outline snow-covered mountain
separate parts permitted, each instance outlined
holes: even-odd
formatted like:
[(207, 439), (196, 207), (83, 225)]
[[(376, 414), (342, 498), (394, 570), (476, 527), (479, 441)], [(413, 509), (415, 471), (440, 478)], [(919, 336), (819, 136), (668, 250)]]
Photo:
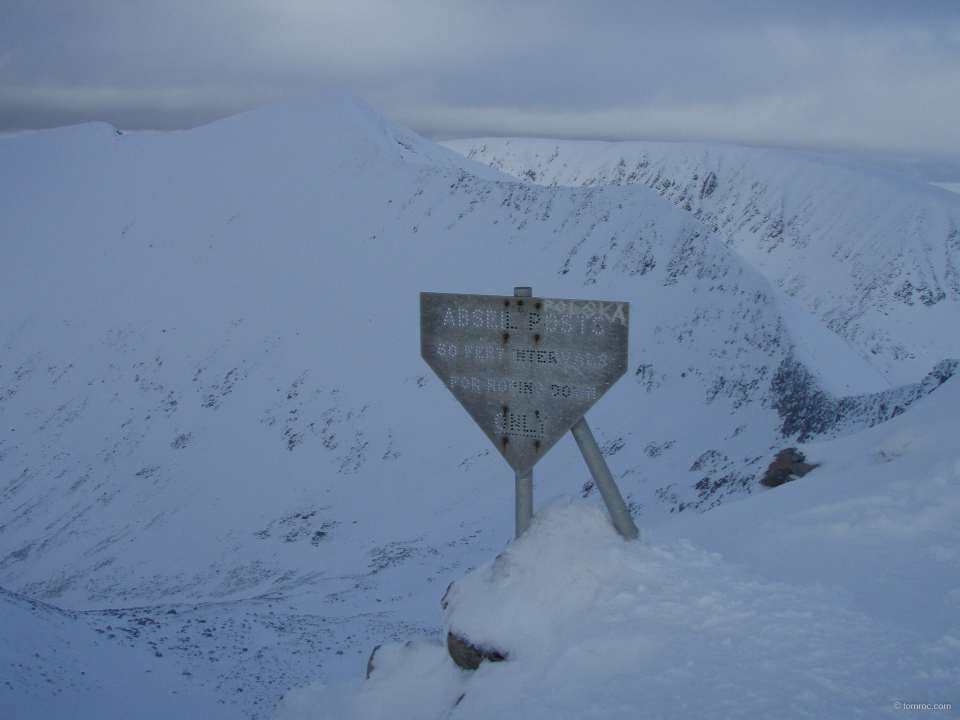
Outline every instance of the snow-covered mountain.
[[(785, 268), (795, 257), (830, 270), (802, 287), (785, 283), (723, 229), (736, 220), (711, 222), (640, 183), (545, 186), (511, 177), (417, 136), (352, 97), (334, 94), (269, 107), (185, 132), (127, 136), (99, 123), (0, 140), (0, 583), (5, 617), (57, 607), (115, 646), (143, 652), (201, 692), (215, 692), (225, 717), (263, 716), (286, 688), (356, 674), (374, 645), (438, 628), (437, 604), (446, 587), (501, 548), (513, 529), (513, 480), (508, 467), (419, 357), (418, 293), (424, 290), (496, 294), (527, 284), (542, 296), (630, 301), (630, 372), (588, 413), (591, 424), (642, 532), (683, 511), (705, 510), (732, 496), (746, 497), (777, 450), (792, 443), (856, 431), (899, 415), (950, 378), (956, 368), (958, 299), (947, 269), (958, 266), (957, 232), (933, 233), (926, 219), (905, 256), (904, 241), (878, 235), (870, 257), (816, 250), (828, 241), (781, 242), (769, 256)], [(566, 492), (598, 500), (574, 443), (564, 439), (534, 469), (536, 504)], [(845, 206), (862, 208), (847, 224), (886, 213), (897, 185), (881, 198), (856, 168), (847, 172)], [(867, 293), (853, 281), (899, 259), (915, 293), (879, 311), (889, 286)], [(50, 684), (31, 671), (0, 687), (0, 708), (10, 708)], [(941, 227), (957, 227), (954, 197), (933, 189), (924, 202)], [(741, 217), (736, 180), (716, 171), (717, 187), (703, 198), (726, 195), (736, 208), (714, 205), (718, 218)], [(822, 228), (828, 216), (812, 201), (786, 214)], [(22, 646), (11, 642), (4, 669), (22, 665)], [(739, 193), (748, 195), (757, 180), (745, 178)], [(902, 179), (903, 193), (920, 192)]]
[(618, 142), (614, 143), (492, 138), (450, 142), (447, 146), (506, 173), (543, 185), (583, 187), (645, 185), (693, 215), (818, 321), (842, 338), (893, 386), (916, 380), (943, 358), (960, 356), (957, 333), (939, 333), (938, 328), (957, 327), (957, 302), (960, 298), (960, 196), (893, 173), (807, 153), (703, 143)]

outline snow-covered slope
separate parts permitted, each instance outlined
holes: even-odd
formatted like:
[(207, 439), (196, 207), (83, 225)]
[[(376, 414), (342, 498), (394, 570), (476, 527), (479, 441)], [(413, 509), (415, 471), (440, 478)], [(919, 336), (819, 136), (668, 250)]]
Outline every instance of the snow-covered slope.
[[(508, 468), (419, 357), (418, 294), (422, 290), (508, 294), (519, 284), (545, 296), (622, 300), (631, 302), (630, 372), (590, 411), (589, 420), (642, 530), (679, 511), (714, 507), (732, 494), (745, 497), (776, 450), (797, 440), (855, 431), (895, 416), (950, 377), (956, 363), (933, 363), (900, 383), (838, 338), (694, 217), (644, 186), (546, 187), (520, 182), (420, 138), (350, 96), (321, 96), (267, 108), (183, 133), (127, 136), (99, 123), (0, 140), (0, 585), (25, 600), (50, 602), (154, 648), (231, 707), (256, 717), (287, 687), (354, 674), (374, 645), (437, 627), (436, 604), (445, 587), (501, 548), (513, 530), (513, 482)], [(565, 492), (599, 501), (574, 444), (560, 442), (535, 469), (535, 503)], [(948, 347), (951, 333), (925, 325), (930, 347)], [(896, 341), (899, 324), (882, 327)]]
[(528, 531), (481, 567), (454, 583), (443, 600), (444, 629), (507, 660), (482, 663), (475, 672), (460, 671), (448, 655), (440, 634), (379, 648), (371, 660), (368, 678), (327, 686), (318, 684), (293, 692), (281, 704), (276, 720), (378, 720), (514, 718), (529, 720), (565, 718), (872, 718), (928, 715), (953, 716), (960, 696), (960, 504), (960, 383), (955, 379), (893, 421), (844, 439), (804, 446), (808, 456), (824, 465), (803, 479), (703, 514), (681, 514), (653, 530), (645, 543), (623, 541), (599, 508), (565, 497), (545, 506)]
[(448, 146), (504, 172), (538, 184), (584, 187), (646, 185), (700, 220), (824, 326), (836, 333), (894, 386), (916, 380), (941, 359), (960, 356), (957, 333), (938, 331), (960, 325), (960, 196), (896, 174), (812, 154), (714, 144), (634, 142), (612, 143), (516, 139), (484, 139), (449, 142)]
[(51, 718), (70, 718), (74, 720), (103, 720), (107, 718), (134, 718), (217, 720), (244, 717), (236, 709), (219, 702), (216, 693), (195, 686), (176, 664), (164, 659), (163, 653), (145, 643), (133, 644), (138, 627), (120, 629), (77, 613), (68, 612), (0, 590), (0, 714), (6, 720), (47, 720)]
[[(554, 295), (626, 298), (634, 304), (634, 380), (606, 404), (609, 420), (596, 422), (612, 451), (630, 446), (636, 458), (652, 443), (671, 443), (687, 466), (737, 428), (732, 419), (684, 440), (689, 406), (710, 399), (724, 418), (745, 401), (758, 399), (788, 350), (789, 339), (763, 280), (686, 215), (650, 192), (537, 188), (485, 179), (429, 159), (457, 157), (431, 146), (414, 163), (415, 143), (384, 140), (382, 118), (347, 97), (275, 107), (186, 133), (126, 138), (96, 124), (8, 141), (4, 200), (9, 242), (4, 245), (2, 384), (3, 523), (0, 582), (16, 591), (79, 608), (248, 597), (341, 577), (346, 568), (374, 566), (370, 554), (424, 536), (410, 508), (428, 508), (456, 526), (465, 519), (454, 507), (504, 472), (483, 439), (419, 360), (416, 300), (420, 289), (508, 292), (521, 281)], [(659, 409), (655, 431), (638, 400), (669, 381), (675, 409)], [(776, 414), (754, 402), (749, 412), (766, 449), (776, 438)], [(507, 503), (510, 481), (477, 505), (471, 523)], [(574, 490), (583, 485), (583, 471), (558, 479)], [(615, 246), (609, 267), (595, 259)], [(619, 471), (640, 471), (634, 460)]]

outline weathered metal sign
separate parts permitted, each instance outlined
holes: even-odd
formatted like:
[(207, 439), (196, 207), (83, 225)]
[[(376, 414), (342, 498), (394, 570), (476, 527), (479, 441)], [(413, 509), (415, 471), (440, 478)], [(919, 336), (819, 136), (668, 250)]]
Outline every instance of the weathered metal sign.
[(549, 450), (625, 372), (627, 367), (629, 303), (530, 297), (421, 293), (421, 355), (473, 418), (518, 475), (523, 477)]

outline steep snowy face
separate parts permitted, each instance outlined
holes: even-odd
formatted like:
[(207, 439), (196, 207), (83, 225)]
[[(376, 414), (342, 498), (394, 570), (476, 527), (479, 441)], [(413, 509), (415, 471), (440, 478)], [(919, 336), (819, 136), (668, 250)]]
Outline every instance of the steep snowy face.
[[(500, 542), (511, 526), (512, 474), (419, 358), (418, 292), (427, 290), (508, 294), (521, 283), (546, 296), (612, 299), (631, 302), (630, 365), (625, 378), (591, 411), (591, 422), (635, 512), (646, 516), (717, 503), (726, 492), (748, 490), (780, 438), (786, 410), (771, 395), (771, 383), (801, 344), (784, 322), (770, 285), (693, 218), (645, 188), (548, 188), (515, 182), (418, 138), (353, 99), (335, 96), (277, 106), (180, 134), (123, 137), (104, 124), (65, 129), (0, 142), (5, 228), (0, 288), (4, 309), (0, 361), (0, 586), (74, 607), (113, 607), (151, 602), (252, 597), (320, 583), (332, 598), (362, 596), (360, 604), (403, 594), (382, 591), (388, 569), (417, 557), (427, 575), (442, 578), (464, 557), (456, 538), (480, 551), (487, 535)], [(557, 492), (596, 494), (572, 443), (559, 443), (538, 468), (538, 501)], [(860, 359), (830, 354), (831, 363), (862, 368)]]
[(957, 333), (942, 330), (960, 325), (960, 197), (945, 190), (882, 171), (804, 153), (698, 143), (610, 143), (512, 139), (482, 139), (446, 143), (464, 155), (529, 182), (561, 186), (646, 185), (697, 218), (827, 328), (831, 329), (893, 385), (916, 381), (942, 359), (960, 357)]

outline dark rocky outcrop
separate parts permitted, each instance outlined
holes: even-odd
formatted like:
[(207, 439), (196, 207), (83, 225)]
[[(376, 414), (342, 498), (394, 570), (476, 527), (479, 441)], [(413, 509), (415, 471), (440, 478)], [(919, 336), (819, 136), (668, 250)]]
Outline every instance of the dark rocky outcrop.
[(506, 659), (506, 655), (498, 651), (480, 648), (473, 645), (464, 639), (448, 631), (447, 638), (447, 648), (451, 657), (458, 666), (467, 670), (476, 670), (483, 660), (498, 662)]
[(839, 398), (824, 391), (815, 378), (800, 361), (789, 355), (782, 362), (772, 378), (766, 401), (782, 418), (781, 433), (783, 437), (794, 437), (799, 442), (806, 442), (818, 436), (834, 436), (843, 431), (861, 429), (879, 424), (904, 412), (908, 405), (931, 392), (953, 376), (960, 361), (953, 359), (942, 360), (922, 381), (880, 392)]
[(373, 649), (368, 659), (366, 668), (365, 679), (369, 679), (372, 673), (376, 666), (375, 663), (375, 658), (377, 651), (383, 646), (378, 644)]
[(807, 463), (804, 454), (798, 451), (794, 446), (780, 451), (768, 467), (764, 476), (761, 481), (761, 485), (768, 487), (777, 487), (798, 477), (802, 477), (820, 465)]

